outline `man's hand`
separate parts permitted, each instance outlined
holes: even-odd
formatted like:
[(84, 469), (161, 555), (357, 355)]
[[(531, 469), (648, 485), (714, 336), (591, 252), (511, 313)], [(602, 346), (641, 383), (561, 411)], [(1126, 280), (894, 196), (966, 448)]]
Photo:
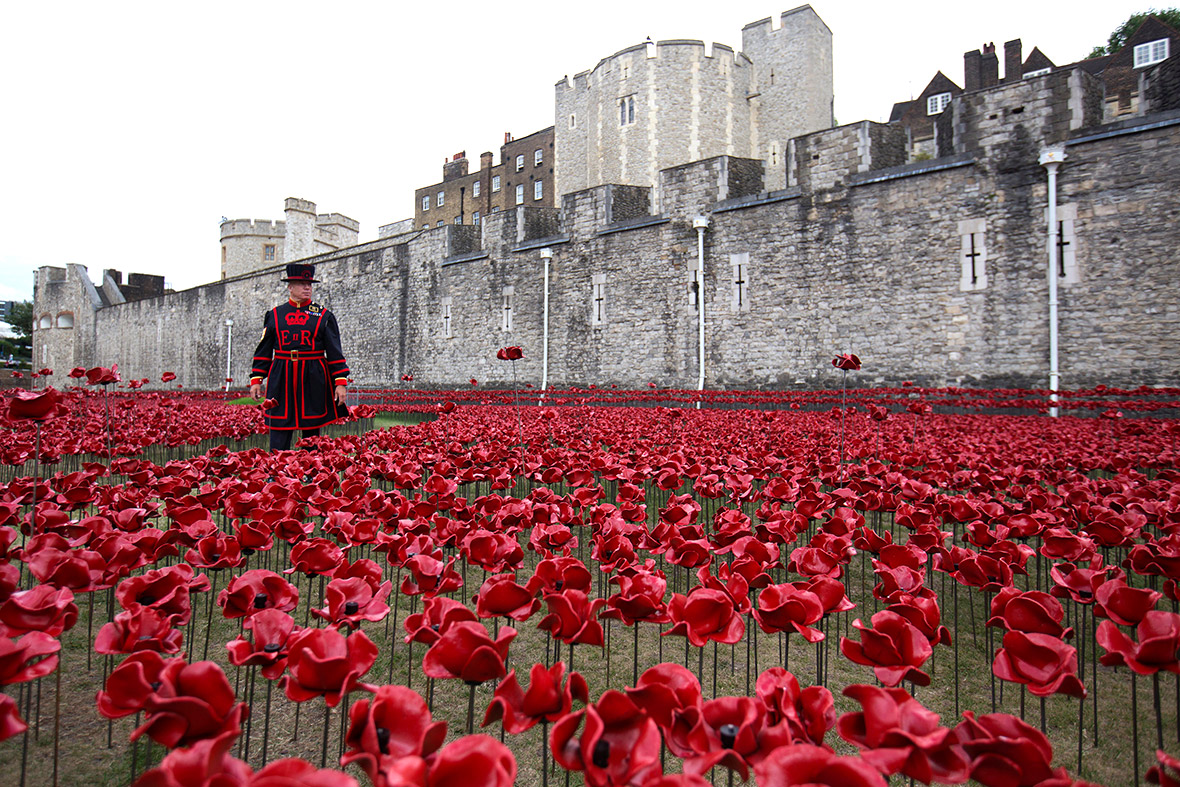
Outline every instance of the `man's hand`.
[(250, 393), (252, 398), (257, 400), (262, 399), (263, 393), (262, 387), (260, 383), (252, 383), (250, 387)]
[(339, 385), (335, 387), (335, 400), (340, 405), (344, 405), (346, 402), (347, 387)]

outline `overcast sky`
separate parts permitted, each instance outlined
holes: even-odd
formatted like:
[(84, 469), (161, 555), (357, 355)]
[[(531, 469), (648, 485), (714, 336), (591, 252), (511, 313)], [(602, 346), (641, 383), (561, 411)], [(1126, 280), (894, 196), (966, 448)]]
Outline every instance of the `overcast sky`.
[[(219, 224), (222, 217), (281, 219), (286, 196), (316, 201), (319, 212), (340, 212), (361, 222), (361, 241), (376, 239), (378, 226), (412, 216), (413, 189), (440, 181), (443, 158), (463, 149), (477, 164), (480, 151), (498, 150), (506, 130), (519, 137), (553, 124), (554, 83), (644, 39), (695, 38), (740, 47), (742, 26), (794, 7), (794, 3), (763, 0), (589, 0), (583, 3), (523, 2), (263, 2), (256, 0), (133, 3), (111, 2), (12, 2), (0, 14), (0, 161), (0, 300), (32, 298), (33, 271), (39, 266), (81, 263), (96, 280), (104, 268), (159, 274), (178, 290), (215, 280), (220, 276)], [(937, 69), (962, 85), (962, 52), (995, 41), (1002, 65), (1003, 41), (1020, 37), (1026, 54), (1037, 45), (1058, 65), (1080, 60), (1144, 2), (1079, 0), (1066, 6), (1015, 0), (974, 3), (817, 0), (812, 5), (833, 32), (836, 120), (887, 120), (892, 103), (919, 94)]]

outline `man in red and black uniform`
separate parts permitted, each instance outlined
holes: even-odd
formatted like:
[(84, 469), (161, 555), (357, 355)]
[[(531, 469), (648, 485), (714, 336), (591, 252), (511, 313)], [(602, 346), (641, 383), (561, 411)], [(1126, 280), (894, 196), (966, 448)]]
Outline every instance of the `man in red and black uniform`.
[(270, 450), (290, 449), (293, 430), (300, 429), (304, 437), (319, 435), (319, 428), (349, 414), (345, 402), (349, 371), (342, 351), (338, 327), (333, 314), (312, 301), (312, 284), (317, 282), (313, 264), (287, 264), (285, 281), (289, 289), (289, 300), (266, 313), (264, 320), (264, 334), (254, 353), (251, 376), (251, 396), (262, 399), (262, 380), (266, 380), (266, 399), (276, 402), (264, 411), (264, 420), (270, 430)]

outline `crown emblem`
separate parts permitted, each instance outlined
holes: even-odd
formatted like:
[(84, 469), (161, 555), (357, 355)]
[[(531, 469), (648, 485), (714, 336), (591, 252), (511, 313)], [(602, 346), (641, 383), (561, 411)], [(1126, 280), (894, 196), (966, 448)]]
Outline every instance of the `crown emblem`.
[(286, 315), (286, 321), (288, 325), (302, 325), (306, 324), (309, 318), (308, 314), (304, 312), (294, 312)]

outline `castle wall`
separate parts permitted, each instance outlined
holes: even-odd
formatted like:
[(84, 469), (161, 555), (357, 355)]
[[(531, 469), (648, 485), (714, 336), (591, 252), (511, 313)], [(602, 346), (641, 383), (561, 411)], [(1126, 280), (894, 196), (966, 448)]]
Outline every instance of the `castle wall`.
[[(451, 225), (384, 239), (317, 257), (317, 299), (336, 312), (357, 385), (392, 386), (406, 372), (421, 386), (511, 385), (512, 366), (494, 359), (497, 347), (521, 345), (518, 382), (541, 382), (543, 249), (551, 248), (549, 380), (552, 384), (695, 387), (697, 375), (696, 236), (693, 216), (709, 216), (705, 242), (706, 386), (711, 387), (835, 386), (840, 379), (829, 362), (834, 353), (854, 351), (866, 362), (855, 383), (1046, 387), (1048, 365), (1046, 175), (1037, 158), (1045, 144), (1066, 144), (1058, 182), (1069, 269), (1059, 278), (1062, 386), (1176, 384), (1180, 373), (1180, 298), (1175, 291), (1177, 218), (1180, 213), (1180, 111), (1101, 126), (1101, 95), (1088, 75), (1069, 69), (958, 96), (939, 120), (940, 159), (905, 164), (905, 130), (865, 121), (792, 139), (790, 186), (771, 191), (759, 160), (721, 155), (660, 171), (656, 185), (600, 185), (564, 195), (561, 209), (514, 208), (487, 217), (481, 227)], [(64, 332), (34, 331), (34, 353), (71, 352), (76, 365), (119, 363), (127, 378), (177, 371), (187, 387), (216, 387), (224, 377), (225, 317), (234, 319), (233, 378), (243, 382), (264, 311), (284, 295), (275, 269), (157, 298), (85, 310), (84, 270), (75, 265), (64, 279), (51, 268), (38, 271), (37, 314), (74, 304), (79, 313), (69, 349)], [(503, 330), (504, 306), (512, 307), (511, 330)]]

